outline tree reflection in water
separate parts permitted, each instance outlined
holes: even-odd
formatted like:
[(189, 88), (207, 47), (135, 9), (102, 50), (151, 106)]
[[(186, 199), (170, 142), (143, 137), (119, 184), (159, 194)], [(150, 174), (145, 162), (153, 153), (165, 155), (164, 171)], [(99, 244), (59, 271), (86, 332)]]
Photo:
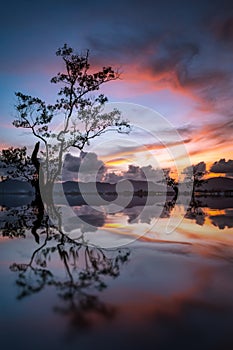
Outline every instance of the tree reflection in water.
[[(26, 232), (31, 231), (38, 245), (44, 236), (44, 241), (32, 254), (30, 260), (26, 263), (20, 263), (14, 262), (10, 267), (11, 271), (16, 272), (17, 276), (16, 283), (18, 287), (18, 299), (22, 299), (41, 291), (48, 287), (55, 287), (56, 293), (60, 300), (59, 304), (53, 309), (63, 315), (68, 316), (72, 325), (82, 329), (91, 327), (96, 315), (109, 319), (113, 318), (116, 312), (115, 308), (101, 301), (98, 293), (107, 287), (106, 279), (119, 277), (121, 266), (129, 260), (130, 252), (128, 248), (113, 250), (106, 250), (86, 245), (84, 237), (85, 233), (93, 225), (93, 215), (82, 215), (84, 223), (80, 229), (81, 236), (77, 239), (73, 239), (62, 233), (62, 231), (53, 227), (49, 217), (45, 214), (44, 207), (37, 201), (31, 205), (3, 210), (3, 217), (1, 231), (3, 236), (14, 237), (26, 237)], [(175, 200), (166, 204), (164, 208), (164, 215), (168, 216), (175, 204)], [(58, 263), (59, 269), (59, 274), (54, 267), (54, 262)], [(101, 218), (97, 223), (104, 224), (106, 217)], [(55, 215), (59, 215), (59, 208), (56, 209)], [(98, 217), (94, 214), (94, 218)]]
[(37, 231), (46, 227), (46, 223), (48, 222), (48, 217), (44, 213), (44, 208), (33, 202), (30, 204), (18, 207), (1, 207), (1, 216), (0, 225), (1, 235), (4, 237), (14, 238), (18, 237), (26, 237), (26, 232), (29, 230), (34, 237), (36, 242), (39, 243), (40, 239), (40, 235)]
[(204, 225), (205, 221), (206, 214), (205, 213), (201, 207), (201, 201), (194, 197), (192, 199), (185, 215), (185, 218), (193, 220), (195, 220), (195, 223), (201, 226)]
[[(105, 250), (85, 245), (85, 230), (88, 231), (97, 215), (93, 215), (85, 208), (77, 213), (85, 221), (80, 230), (80, 238), (73, 239), (54, 227), (42, 207), (36, 203), (14, 208), (1, 208), (1, 235), (7, 237), (25, 237), (28, 231), (32, 233), (37, 243), (41, 245), (32, 253), (31, 257), (27, 263), (13, 263), (10, 267), (11, 271), (17, 272), (18, 299), (22, 299), (53, 286), (60, 301), (54, 309), (61, 314), (69, 317), (72, 325), (81, 328), (87, 328), (92, 326), (95, 319), (99, 316), (109, 319), (113, 318), (116, 312), (115, 308), (101, 301), (99, 292), (107, 287), (107, 278), (115, 278), (119, 276), (121, 267), (129, 260), (130, 253), (129, 249)], [(197, 199), (190, 204), (185, 217), (195, 221), (198, 225), (203, 225), (205, 220), (205, 213), (202, 208), (203, 204)], [(176, 205), (175, 197), (170, 200), (167, 200), (160, 217), (167, 219)], [(123, 211), (123, 215), (128, 216), (130, 223), (139, 214), (138, 207), (133, 207)], [(143, 217), (144, 222), (149, 222), (153, 217), (152, 209), (144, 212), (147, 217)], [(104, 215), (96, 224), (96, 231), (99, 225), (104, 225), (106, 219)], [(227, 218), (232, 220), (232, 212), (229, 211)], [(59, 265), (59, 272), (53, 267)], [(223, 218), (221, 214), (221, 226)]]
[[(101, 316), (107, 319), (114, 317), (115, 313), (114, 308), (102, 302), (99, 298), (98, 293), (107, 287), (106, 279), (119, 277), (121, 266), (128, 261), (130, 253), (128, 248), (109, 250), (105, 250), (95, 247), (91, 247), (86, 244), (84, 235), (91, 225), (93, 218), (84, 217), (88, 225), (83, 224), (80, 237), (76, 239), (71, 238), (60, 230), (53, 226), (48, 216), (45, 212), (43, 204), (37, 201), (31, 204), (20, 207), (11, 208), (1, 207), (1, 235), (5, 237), (14, 238), (25, 238), (28, 232), (32, 233), (38, 245), (44, 236), (44, 241), (38, 248), (34, 250), (28, 263), (20, 263), (14, 262), (10, 267), (11, 271), (18, 273), (16, 283), (19, 290), (17, 298), (21, 299), (42, 291), (48, 287), (54, 287), (61, 302), (55, 309), (58, 313), (68, 316), (73, 326), (77, 326), (80, 328), (86, 328), (92, 326), (93, 314)], [(54, 271), (54, 263), (59, 265), (59, 272)], [(56, 209), (55, 215), (59, 216), (59, 208)]]
[[(56, 307), (55, 310), (70, 317), (72, 324), (84, 328), (91, 326), (91, 321), (90, 314), (99, 314), (106, 318), (112, 318), (115, 313), (113, 308), (104, 304), (95, 293), (94, 291), (100, 291), (107, 287), (105, 280), (108, 277), (115, 278), (119, 276), (121, 267), (129, 258), (130, 252), (127, 248), (109, 251), (105, 251), (99, 248), (91, 247), (72, 239), (65, 235), (56, 231), (48, 225), (41, 233), (46, 235), (44, 242), (39, 248), (34, 251), (29, 262), (24, 264), (14, 263), (10, 266), (11, 270), (18, 273), (16, 282), (19, 288), (18, 300), (41, 291), (46, 287), (51, 286), (55, 287), (58, 297), (62, 300), (62, 304)], [(63, 278), (60, 271), (58, 276), (50, 269), (51, 262), (58, 259), (61, 262), (64, 272)]]

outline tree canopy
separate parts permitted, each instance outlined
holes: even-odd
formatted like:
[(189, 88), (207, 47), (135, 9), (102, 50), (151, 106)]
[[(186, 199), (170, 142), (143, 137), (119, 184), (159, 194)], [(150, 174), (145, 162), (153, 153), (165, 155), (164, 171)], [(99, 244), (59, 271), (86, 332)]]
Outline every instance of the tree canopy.
[[(120, 75), (118, 71), (109, 66), (103, 68), (98, 71), (94, 72), (89, 61), (89, 53), (88, 49), (84, 54), (75, 53), (73, 49), (66, 44), (57, 50), (56, 55), (62, 59), (64, 70), (51, 78), (51, 83), (61, 85), (57, 93), (57, 98), (54, 104), (48, 104), (40, 98), (24, 94), (21, 92), (16, 92), (17, 102), (15, 107), (17, 112), (13, 125), (18, 128), (30, 129), (32, 133), (44, 146), (41, 155), (40, 168), (42, 165), (43, 171), (43, 180), (44, 184), (50, 184), (54, 182), (61, 172), (63, 156), (71, 147), (75, 147), (81, 151), (94, 138), (110, 130), (114, 130), (118, 132), (129, 132), (130, 128), (128, 122), (121, 119), (121, 114), (119, 110), (115, 109), (108, 113), (104, 113), (104, 105), (108, 100), (104, 94), (93, 95), (93, 93), (98, 91), (103, 84), (119, 79)], [(62, 117), (62, 121), (61, 126), (58, 131), (54, 131), (52, 123), (57, 116)], [(37, 154), (40, 149), (37, 142), (37, 150), (34, 154), (33, 161), (36, 168), (38, 171), (38, 164), (36, 164)]]

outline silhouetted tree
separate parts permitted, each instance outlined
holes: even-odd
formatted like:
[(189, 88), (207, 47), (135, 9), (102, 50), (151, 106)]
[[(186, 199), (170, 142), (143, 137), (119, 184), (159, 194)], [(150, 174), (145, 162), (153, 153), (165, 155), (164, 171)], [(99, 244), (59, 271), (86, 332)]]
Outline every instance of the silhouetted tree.
[[(170, 174), (171, 170), (170, 168), (165, 168), (161, 170), (163, 171), (164, 179), (160, 182), (165, 183), (166, 183), (166, 185), (172, 188), (174, 192), (174, 196), (172, 200), (173, 206), (174, 207), (176, 201), (178, 196), (178, 182), (173, 178), (172, 178)], [(165, 211), (166, 209), (167, 202), (169, 202), (169, 199), (165, 204)]]
[(11, 147), (7, 149), (2, 149), (0, 152), (0, 157), (1, 167), (4, 171), (5, 178), (12, 178), (30, 182), (33, 185), (36, 174), (36, 169), (33, 164), (31, 157), (27, 154), (27, 150), (25, 146), (23, 147)]
[(18, 221), (17, 219), (18, 229), (16, 224), (12, 225), (12, 223), (8, 219), (5, 223), (5, 233), (11, 229), (14, 237), (16, 231), (21, 232), (20, 235), (25, 232), (25, 230), (30, 228), (33, 235), (34, 235), (36, 242), (40, 243), (39, 242), (39, 236), (37, 230), (41, 228), (43, 220), (47, 217), (46, 216), (44, 211), (44, 207), (40, 193), (38, 177), (39, 165), (39, 161), (36, 157), (39, 147), (39, 143), (37, 143), (31, 157), (27, 153), (26, 147), (19, 148), (15, 148), (11, 147), (0, 151), (0, 157), (1, 167), (4, 168), (5, 175), (3, 181), (11, 178), (29, 182), (33, 186), (35, 190), (35, 197), (31, 205), (32, 207), (37, 213), (36, 217), (33, 224), (31, 226), (26, 224), (28, 222), (27, 218), (30, 211), (29, 208), (20, 208), (14, 209), (17, 213)]
[(205, 162), (201, 162), (197, 164), (192, 166), (185, 169), (184, 168), (183, 174), (185, 175), (186, 179), (191, 179), (190, 183), (192, 186), (192, 200), (195, 200), (195, 192), (204, 182), (203, 176), (207, 173), (206, 169), (206, 165)]
[[(13, 122), (13, 126), (32, 130), (32, 134), (38, 139), (40, 143), (36, 143), (32, 156), (32, 160), (38, 175), (40, 170), (43, 174), (41, 181), (41, 185), (45, 186), (45, 192), (50, 199), (51, 195), (51, 190), (55, 181), (61, 173), (63, 157), (66, 152), (72, 147), (78, 148), (81, 151), (94, 138), (102, 134), (110, 129), (120, 132), (129, 132), (129, 126), (127, 122), (121, 119), (121, 115), (119, 111), (115, 109), (108, 113), (104, 113), (103, 108), (108, 98), (100, 93), (96, 98), (92, 94), (97, 91), (104, 84), (119, 78), (119, 72), (114, 70), (110, 67), (104, 67), (100, 70), (92, 73), (89, 61), (89, 50), (84, 54), (76, 54), (73, 49), (65, 44), (63, 47), (58, 49), (56, 53), (62, 59), (64, 66), (64, 71), (59, 73), (50, 80), (53, 84), (62, 84), (57, 96), (57, 101), (53, 104), (48, 104), (39, 98), (24, 94), (20, 92), (16, 93), (17, 100), (16, 109), (18, 114)], [(62, 121), (60, 130), (57, 133), (52, 130), (51, 123), (57, 115)], [(38, 154), (41, 142), (44, 147), (40, 157)], [(41, 158), (39, 163), (38, 158)]]
[(191, 179), (190, 183), (192, 186), (192, 194), (190, 203), (186, 213), (185, 217), (191, 219), (195, 219), (198, 224), (203, 225), (205, 219), (205, 215), (203, 211), (200, 207), (199, 201), (198, 200), (195, 195), (195, 194), (197, 190), (206, 180), (203, 179), (203, 176), (207, 173), (206, 169), (206, 165), (205, 162), (201, 162), (185, 169), (184, 168), (184, 173), (187, 180)]

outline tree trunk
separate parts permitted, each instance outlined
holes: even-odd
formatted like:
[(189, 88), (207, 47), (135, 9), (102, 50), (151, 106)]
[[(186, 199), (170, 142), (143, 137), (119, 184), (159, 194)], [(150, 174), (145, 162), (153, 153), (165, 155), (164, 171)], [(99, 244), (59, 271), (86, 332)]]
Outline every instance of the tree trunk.
[(40, 142), (37, 142), (34, 147), (34, 149), (32, 153), (31, 159), (34, 166), (36, 170), (35, 174), (35, 178), (31, 181), (32, 184), (35, 189), (35, 194), (36, 198), (40, 196), (39, 178), (40, 164), (38, 157), (39, 148), (40, 146)]

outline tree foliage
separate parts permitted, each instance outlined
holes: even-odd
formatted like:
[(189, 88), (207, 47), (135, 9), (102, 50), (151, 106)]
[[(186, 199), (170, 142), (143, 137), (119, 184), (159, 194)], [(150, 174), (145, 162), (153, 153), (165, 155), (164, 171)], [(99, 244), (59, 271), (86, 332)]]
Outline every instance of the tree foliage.
[[(17, 100), (16, 107), (17, 114), (13, 124), (15, 127), (20, 128), (30, 129), (33, 135), (42, 142), (44, 147), (42, 155), (41, 166), (43, 166), (44, 182), (45, 184), (54, 182), (61, 172), (63, 156), (71, 147), (75, 147), (81, 151), (91, 140), (107, 131), (112, 130), (120, 132), (129, 132), (129, 126), (128, 122), (121, 119), (121, 113), (115, 109), (109, 113), (104, 113), (104, 105), (107, 101), (107, 97), (103, 93), (93, 97), (93, 92), (98, 91), (102, 85), (108, 82), (116, 80), (120, 77), (119, 72), (114, 70), (110, 67), (104, 67), (100, 70), (94, 73), (91, 69), (89, 59), (89, 50), (84, 54), (76, 54), (73, 49), (65, 45), (57, 50), (56, 55), (63, 60), (64, 71), (59, 73), (51, 79), (51, 83), (61, 85), (58, 91), (56, 100), (54, 104), (48, 104), (39, 98), (24, 94), (20, 92), (16, 93)], [(53, 130), (52, 125), (56, 117), (62, 119), (61, 127), (57, 130)]]
[(36, 170), (32, 162), (31, 157), (27, 155), (27, 150), (25, 146), (21, 148), (17, 147), (15, 148), (11, 147), (7, 149), (2, 149), (0, 152), (0, 156), (1, 168), (5, 168), (5, 173), (3, 177), (3, 179), (12, 178), (16, 178), (26, 181), (24, 180), (31, 182), (31, 183), (35, 180), (36, 174)]

